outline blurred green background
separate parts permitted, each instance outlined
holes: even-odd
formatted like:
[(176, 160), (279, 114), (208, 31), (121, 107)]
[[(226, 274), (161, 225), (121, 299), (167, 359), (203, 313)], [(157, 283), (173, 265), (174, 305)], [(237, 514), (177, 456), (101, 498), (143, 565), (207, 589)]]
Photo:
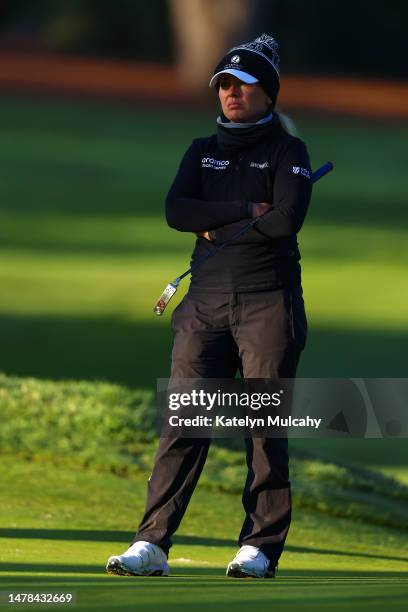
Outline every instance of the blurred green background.
[(333, 4), (322, 0), (183, 0), (39, 0), (33, 3), (27, 0), (2, 0), (0, 8), (0, 49), (14, 49), (63, 53), (69, 55), (123, 58), (168, 64), (178, 61), (181, 52), (180, 37), (186, 42), (190, 37), (198, 37), (201, 58), (211, 57), (210, 66), (222, 49), (265, 32), (273, 33), (280, 43), (285, 73), (365, 75), (406, 79), (406, 54), (402, 51), (406, 43), (406, 21), (408, 17), (408, 6), (399, 0), (388, 0), (386, 10), (381, 0), (358, 0)]
[[(2, 342), (0, 369), (8, 374), (39, 377), (97, 379), (122, 383), (135, 388), (154, 388), (156, 378), (168, 376), (171, 341), (169, 326), (171, 311), (189, 285), (186, 279), (162, 319), (154, 316), (151, 309), (165, 285), (188, 267), (194, 236), (169, 229), (164, 220), (163, 201), (182, 155), (194, 136), (210, 134), (215, 124), (211, 114), (85, 103), (10, 97), (0, 101), (0, 179), (1, 183), (0, 232), (2, 255), (0, 263), (0, 331)], [(407, 125), (370, 123), (352, 119), (295, 117), (300, 136), (306, 141), (314, 168), (331, 158), (336, 170), (315, 186), (310, 211), (299, 238), (302, 255), (304, 294), (309, 322), (309, 340), (298, 371), (301, 376), (399, 377), (406, 375), (406, 350), (408, 335), (408, 242), (407, 179), (404, 156), (408, 132)]]

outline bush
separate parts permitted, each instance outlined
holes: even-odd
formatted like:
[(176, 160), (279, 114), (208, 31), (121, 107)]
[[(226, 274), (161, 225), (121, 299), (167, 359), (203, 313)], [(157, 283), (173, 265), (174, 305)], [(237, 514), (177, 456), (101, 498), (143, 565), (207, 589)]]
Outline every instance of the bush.
[[(151, 468), (157, 437), (155, 425), (156, 411), (153, 392), (129, 389), (108, 383), (79, 381), (55, 382), (32, 379), (10, 378), (0, 374), (0, 413), (2, 417), (0, 432), (0, 451), (33, 458), (86, 466), (128, 477)], [(343, 462), (334, 462), (324, 457), (297, 451), (291, 453), (291, 470), (295, 509), (306, 509), (389, 527), (406, 529), (408, 525), (407, 509), (408, 487), (376, 472)], [(234, 494), (241, 494), (246, 474), (244, 452), (220, 447), (221, 440), (212, 446), (201, 481), (202, 486)]]
[(153, 442), (156, 438), (154, 396), (151, 391), (131, 390), (113, 384), (79, 381), (55, 382), (32, 379), (10, 378), (0, 374), (0, 413), (3, 421), (0, 430), (0, 451), (23, 453), (27, 456), (61, 456), (87, 465), (92, 464), (116, 465), (128, 462), (138, 454), (140, 447)]

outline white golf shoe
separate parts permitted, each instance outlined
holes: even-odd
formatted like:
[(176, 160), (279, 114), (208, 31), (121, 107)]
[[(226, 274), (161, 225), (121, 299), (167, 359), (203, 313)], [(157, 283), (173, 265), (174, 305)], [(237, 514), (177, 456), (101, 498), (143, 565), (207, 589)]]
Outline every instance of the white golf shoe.
[(275, 578), (275, 568), (270, 569), (269, 567), (270, 561), (259, 548), (249, 545), (243, 545), (240, 549), (232, 561), (228, 564), (226, 575), (235, 578), (246, 578), (250, 577), (259, 578)]
[(167, 558), (163, 550), (157, 545), (144, 541), (138, 541), (131, 546), (123, 555), (111, 556), (108, 560), (106, 567), (106, 571), (110, 574), (116, 574), (126, 576), (169, 576), (169, 567), (167, 562)]

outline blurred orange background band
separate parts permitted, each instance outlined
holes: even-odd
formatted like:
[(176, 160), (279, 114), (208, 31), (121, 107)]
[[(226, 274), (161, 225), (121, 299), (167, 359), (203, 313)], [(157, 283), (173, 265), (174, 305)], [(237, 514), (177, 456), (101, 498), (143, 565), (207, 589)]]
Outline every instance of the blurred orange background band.
[[(4, 53), (0, 53), (0, 86), (2, 90), (34, 92), (48, 92), (116, 97), (137, 100), (157, 100), (177, 103), (191, 96), (191, 92), (179, 81), (176, 69), (171, 66), (125, 61), (90, 59), (20, 53)], [(403, 119), (408, 117), (408, 83), (375, 79), (362, 79), (331, 76), (303, 76), (284, 76), (282, 80), (279, 102), (282, 107), (370, 117)]]

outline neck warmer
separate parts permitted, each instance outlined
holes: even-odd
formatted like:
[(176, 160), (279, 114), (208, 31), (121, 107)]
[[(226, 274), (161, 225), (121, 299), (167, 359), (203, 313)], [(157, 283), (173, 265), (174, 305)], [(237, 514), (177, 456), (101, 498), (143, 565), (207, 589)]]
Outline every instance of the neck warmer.
[(277, 115), (275, 113), (271, 113), (257, 122), (251, 123), (236, 123), (228, 121), (222, 113), (217, 119), (217, 141), (221, 149), (230, 153), (245, 148), (250, 147), (257, 143), (261, 140), (269, 136), (277, 129), (279, 122)]

